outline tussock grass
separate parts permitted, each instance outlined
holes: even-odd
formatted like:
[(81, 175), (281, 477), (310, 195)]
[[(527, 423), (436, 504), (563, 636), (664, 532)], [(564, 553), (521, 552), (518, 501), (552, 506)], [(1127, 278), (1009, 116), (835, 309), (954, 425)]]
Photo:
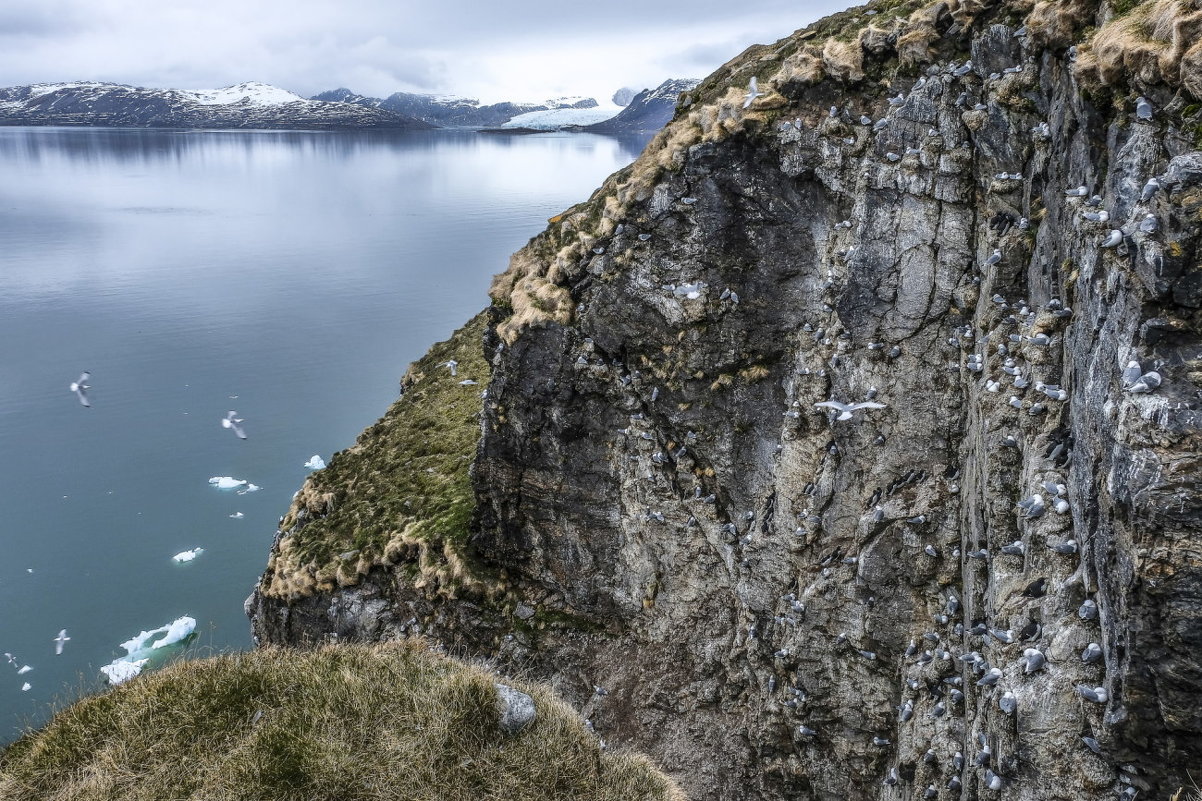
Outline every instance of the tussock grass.
[[(281, 523), (282, 537), (272, 555), (260, 590), (269, 596), (289, 598), (357, 583), (373, 566), (407, 561), (429, 575), (429, 581), (447, 587), (471, 582), (471, 572), (459, 557), (476, 505), (468, 471), (480, 437), (481, 392), (487, 385), (491, 371), (483, 353), (483, 336), (488, 314), (483, 312), (412, 365), (402, 381), (403, 393), (378, 422), (364, 431), (352, 448), (335, 454), (326, 468), (310, 475)], [(451, 359), (458, 361), (458, 375), (453, 377), (444, 364)], [(463, 379), (474, 379), (477, 385), (461, 386)]]
[(684, 796), (642, 756), (605, 753), (574, 711), (543, 687), (504, 680), (535, 698), (537, 719), (514, 737), (500, 733), (495, 674), (433, 653), (420, 641), (367, 646), (342, 645), (304, 652), (273, 648), (178, 664), (68, 706), (43, 728), (25, 735), (0, 755), (0, 797), (8, 801), (232, 801), (236, 799), (270, 799), (274, 801), (530, 801), (576, 799), (583, 801), (677, 801)]

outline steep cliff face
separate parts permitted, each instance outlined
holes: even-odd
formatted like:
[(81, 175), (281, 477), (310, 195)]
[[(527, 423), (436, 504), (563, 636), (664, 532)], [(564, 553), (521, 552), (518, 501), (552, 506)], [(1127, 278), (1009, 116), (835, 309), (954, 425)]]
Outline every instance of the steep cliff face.
[[(647, 750), (697, 798), (1168, 798), (1202, 761), (1202, 546), (1199, 448), (1202, 179), (1197, 89), (1202, 14), (1189, 2), (882, 2), (826, 19), (774, 45), (749, 49), (690, 92), (641, 158), (531, 241), (494, 285), (495, 316), (483, 339), (491, 370), (471, 477), (477, 514), (454, 559), (474, 580), (433, 581), (434, 570), (383, 548), (339, 591), (282, 591), (276, 565), (248, 603), (259, 640), (298, 643), (425, 633), (548, 679), (589, 716), (600, 736)], [(816, 403), (874, 404), (843, 413)], [(293, 516), (277, 542), (304, 532)]]

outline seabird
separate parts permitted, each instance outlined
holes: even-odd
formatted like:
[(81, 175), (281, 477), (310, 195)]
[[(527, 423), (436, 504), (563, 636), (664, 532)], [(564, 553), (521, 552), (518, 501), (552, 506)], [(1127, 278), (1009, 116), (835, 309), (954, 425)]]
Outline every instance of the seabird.
[(54, 639), (56, 655), (62, 655), (64, 644), (71, 639), (67, 634), (66, 629), (62, 629)]
[(1136, 99), (1136, 111), (1137, 119), (1145, 121), (1151, 121), (1153, 117), (1153, 108), (1150, 102), (1145, 97), (1141, 96)]
[(986, 788), (993, 791), (998, 791), (1002, 789), (1003, 783), (1002, 778), (988, 769), (986, 769), (984, 779)]
[(69, 385), (69, 389), (76, 394), (81, 404), (85, 407), (90, 407), (90, 403), (85, 391), (91, 388), (86, 382), (90, 377), (90, 372), (84, 371), (77, 380)]
[(1036, 672), (1045, 666), (1046, 662), (1046, 657), (1039, 649), (1029, 648), (1024, 650), (1023, 655), (1023, 660), (1025, 664), (1024, 674), (1030, 674)]
[(1055, 546), (1051, 546), (1054, 551), (1061, 554), (1072, 554), (1078, 552), (1078, 542), (1074, 539), (1069, 539)]
[(458, 363), (455, 359), (451, 359), (439, 366), (449, 367), (450, 373), (453, 377), (457, 376), (457, 369)]
[(1017, 700), (1014, 694), (1009, 691), (1005, 691), (999, 700), (999, 707), (1006, 715), (1013, 715), (1017, 707)]
[(1083, 651), (1081, 657), (1082, 661), (1086, 663), (1092, 663), (1101, 659), (1103, 653), (1099, 644), (1091, 641)]
[(748, 108), (756, 98), (765, 95), (758, 90), (757, 80), (755, 76), (752, 76), (750, 80), (748, 92), (747, 92), (743, 106), (744, 109)]
[(1079, 609), (1078, 614), (1082, 620), (1095, 620), (1098, 616), (1098, 609), (1095, 601), (1091, 599), (1086, 599)]
[(839, 421), (848, 420), (852, 418), (854, 412), (861, 409), (879, 409), (886, 408), (886, 405), (878, 402), (868, 401), (846, 404), (832, 399), (814, 404), (815, 407), (824, 407), (833, 409), (839, 412), (838, 416), (835, 419)]
[(1112, 229), (1106, 239), (1100, 245), (1101, 248), (1113, 248), (1121, 244), (1123, 237), (1122, 231), (1118, 229)]
[(244, 421), (242, 418), (236, 418), (237, 412), (233, 410), (227, 412), (227, 416), (220, 421), (223, 428), (232, 429), (236, 436), (240, 439), (247, 439), (246, 433), (239, 424)]
[(1139, 227), (1142, 232), (1152, 234), (1158, 230), (1159, 222), (1156, 216), (1152, 214), (1147, 214), (1141, 222)]
[(1076, 689), (1081, 696), (1087, 700), (1096, 703), (1103, 704), (1108, 701), (1108, 692), (1104, 687), (1098, 686), (1091, 688), (1086, 685), (1078, 685)]
[(1141, 203), (1146, 203), (1152, 199), (1156, 192), (1160, 190), (1161, 185), (1157, 179), (1154, 177), (1149, 179), (1142, 189), (1140, 200)]
[(980, 687), (987, 686), (995, 686), (1000, 678), (1002, 677), (1002, 670), (993, 666), (981, 679), (976, 682), (976, 686)]

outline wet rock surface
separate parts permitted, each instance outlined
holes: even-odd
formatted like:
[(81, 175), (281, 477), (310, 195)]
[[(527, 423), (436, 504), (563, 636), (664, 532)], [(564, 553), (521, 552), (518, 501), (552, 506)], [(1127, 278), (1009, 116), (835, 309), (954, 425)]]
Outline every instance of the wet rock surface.
[[(255, 632), (262, 641), (305, 643), (340, 637), (436, 636), (450, 647), (529, 669), (574, 703), (607, 741), (650, 753), (697, 798), (1163, 798), (1190, 782), (1186, 770), (1202, 763), (1202, 502), (1199, 498), (1199, 242), (1202, 160), (1179, 113), (1189, 99), (1170, 84), (1139, 88), (1157, 110), (1151, 121), (1137, 118), (1134, 87), (1082, 91), (1067, 44), (1020, 35), (1026, 6), (938, 4), (930, 58), (905, 70), (889, 59), (906, 31), (861, 40), (863, 62), (836, 78), (767, 81), (764, 63), (794, 58), (807, 33), (743, 56), (706, 81), (650, 150), (671, 148), (689, 113), (708, 114), (726, 131), (689, 139), (651, 182), (624, 197), (608, 182), (579, 216), (593, 227), (577, 257), (544, 272), (574, 308), (519, 327), (492, 326), (483, 346), (493, 362), (473, 478), (478, 507), (470, 551), (502, 587), (495, 594), (451, 598), (414, 587), (401, 570), (375, 569), (357, 589), (295, 598), (252, 597)], [(749, 75), (772, 91), (741, 109)], [(1076, 2), (1081, 26), (1113, 10)]]

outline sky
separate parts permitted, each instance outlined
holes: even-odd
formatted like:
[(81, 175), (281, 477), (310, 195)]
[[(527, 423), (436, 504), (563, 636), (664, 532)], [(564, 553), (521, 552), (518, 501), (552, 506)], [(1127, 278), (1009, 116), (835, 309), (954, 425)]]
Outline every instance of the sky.
[(649, 88), (669, 78), (701, 78), (752, 44), (773, 42), (819, 18), (847, 6), (846, 0), (619, 0), (579, 3), (557, 0), (0, 0), (0, 86), (83, 80), (97, 80), (151, 87), (212, 89), (254, 79), (307, 96), (340, 86), (378, 98), (399, 91), (471, 96), (486, 102), (536, 100), (579, 94), (606, 103), (618, 87)]

